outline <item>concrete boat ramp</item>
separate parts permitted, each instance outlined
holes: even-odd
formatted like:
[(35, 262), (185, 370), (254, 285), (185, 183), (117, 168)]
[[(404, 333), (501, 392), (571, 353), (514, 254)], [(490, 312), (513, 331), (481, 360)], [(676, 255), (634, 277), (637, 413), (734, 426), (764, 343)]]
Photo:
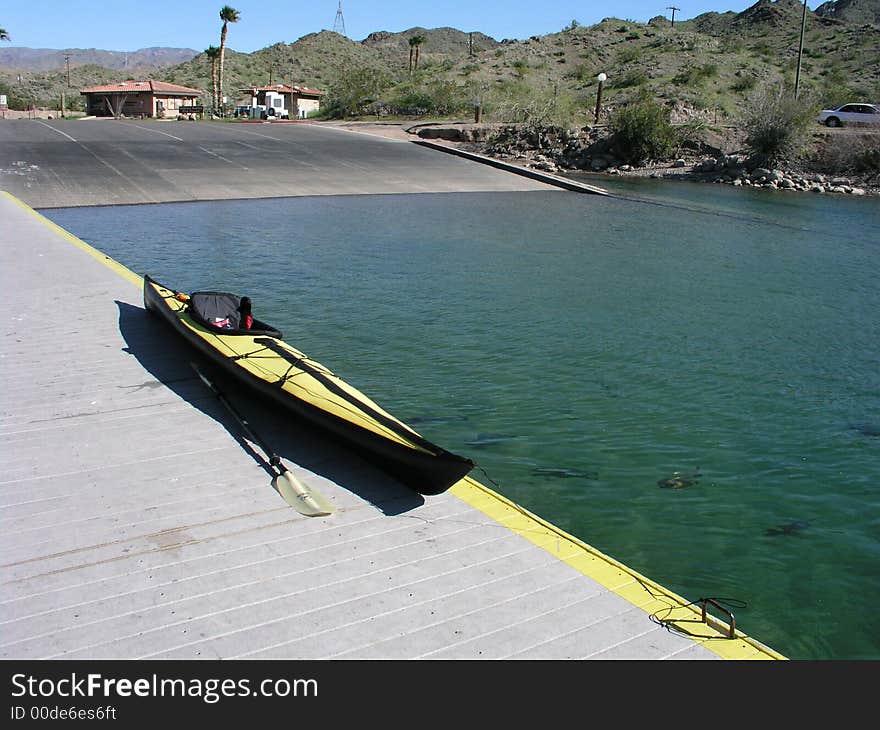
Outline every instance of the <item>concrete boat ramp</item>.
[(712, 607), (704, 623), (699, 608), (467, 477), (444, 494), (423, 498), (347, 452), (258, 403), (239, 399), (238, 406), (294, 472), (336, 507), (331, 516), (307, 517), (290, 508), (272, 488), (263, 458), (189, 366), (192, 354), (143, 309), (140, 277), (53, 224), (15, 196), (0, 193), (0, 275), (8, 303), (3, 323), (0, 471), (0, 522), (2, 526), (0, 656), (7, 659), (362, 658), (685, 659), (780, 659), (779, 654), (737, 630), (730, 639), (727, 618)]

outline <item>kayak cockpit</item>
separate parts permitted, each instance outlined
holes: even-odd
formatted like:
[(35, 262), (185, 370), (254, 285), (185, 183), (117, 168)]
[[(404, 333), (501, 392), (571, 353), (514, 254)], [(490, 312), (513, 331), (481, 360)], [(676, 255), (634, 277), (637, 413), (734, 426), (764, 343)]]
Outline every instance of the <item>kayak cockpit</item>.
[(252, 317), (250, 298), (225, 292), (205, 291), (191, 293), (186, 300), (186, 310), (193, 320), (207, 327), (218, 330), (225, 335), (265, 335), (280, 339), (283, 334), (273, 326)]

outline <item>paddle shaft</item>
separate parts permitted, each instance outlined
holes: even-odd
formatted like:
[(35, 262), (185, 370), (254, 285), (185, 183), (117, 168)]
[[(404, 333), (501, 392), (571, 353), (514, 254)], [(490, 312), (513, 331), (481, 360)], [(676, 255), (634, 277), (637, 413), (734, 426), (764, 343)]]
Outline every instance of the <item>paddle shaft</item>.
[(214, 382), (207, 378), (195, 363), (189, 363), (199, 377), (234, 417), (247, 435), (251, 440), (258, 444), (268, 458), (270, 464), (278, 469), (281, 474), (285, 472), (289, 471), (281, 461), (280, 457), (272, 451), (272, 450), (252, 428), (247, 420), (232, 404)]

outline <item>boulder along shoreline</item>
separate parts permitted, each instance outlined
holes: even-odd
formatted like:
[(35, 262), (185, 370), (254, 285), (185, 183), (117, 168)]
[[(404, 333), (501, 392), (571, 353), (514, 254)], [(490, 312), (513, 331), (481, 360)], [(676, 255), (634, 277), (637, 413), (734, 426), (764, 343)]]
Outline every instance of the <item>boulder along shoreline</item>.
[(791, 167), (766, 166), (740, 151), (724, 152), (740, 141), (733, 133), (727, 137), (708, 133), (703, 140), (684, 143), (674, 158), (644, 161), (638, 164), (627, 164), (616, 158), (609, 145), (609, 133), (605, 127), (587, 127), (577, 130), (509, 124), (485, 124), (463, 123), (450, 124), (428, 123), (409, 127), (406, 131), (411, 134), (504, 161), (563, 176), (573, 173), (643, 177), (727, 184), (773, 190), (850, 195), (880, 195), (880, 173), (850, 174), (843, 175)]

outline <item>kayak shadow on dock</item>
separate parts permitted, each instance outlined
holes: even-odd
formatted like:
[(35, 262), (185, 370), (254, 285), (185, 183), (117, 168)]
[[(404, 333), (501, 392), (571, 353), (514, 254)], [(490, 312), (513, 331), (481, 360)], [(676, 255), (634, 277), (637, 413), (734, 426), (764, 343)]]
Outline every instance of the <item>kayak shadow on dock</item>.
[(288, 466), (297, 465), (327, 479), (370, 503), (384, 514), (390, 516), (405, 513), (424, 504), (424, 497), (317, 430), (300, 422), (251, 392), (241, 393), (241, 387), (204, 360), (201, 355), (174, 336), (167, 326), (142, 308), (116, 300), (119, 311), (119, 330), (127, 346), (127, 350), (157, 382), (146, 382), (143, 387), (165, 387), (224, 427), (236, 442), (229, 448), (243, 448), (266, 473), (266, 489), (273, 489), (270, 482), (274, 473), (264, 454), (246, 439), (241, 427), (197, 375), (189, 363), (194, 362), (214, 379), (221, 390), (242, 414), (252, 428)]

